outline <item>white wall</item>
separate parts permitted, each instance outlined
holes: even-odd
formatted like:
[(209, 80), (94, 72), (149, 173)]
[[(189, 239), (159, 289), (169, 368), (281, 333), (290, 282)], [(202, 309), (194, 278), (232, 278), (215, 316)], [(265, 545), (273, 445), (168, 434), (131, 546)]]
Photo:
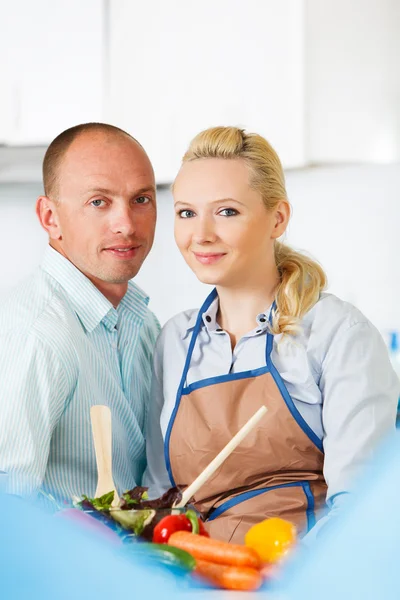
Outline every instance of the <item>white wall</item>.
[[(400, 222), (400, 165), (337, 167), (287, 172), (287, 186), (293, 209), (293, 215), (286, 242), (306, 250), (319, 260), (327, 271), (331, 291), (356, 304), (383, 332), (392, 328), (400, 330), (400, 270), (398, 261), (399, 251), (398, 246)], [(175, 247), (173, 236), (173, 214), (172, 199), (169, 191), (161, 191), (158, 195), (159, 216), (154, 247), (136, 281), (151, 295), (151, 306), (163, 323), (175, 313), (188, 308), (198, 307), (207, 294), (207, 289), (197, 281), (186, 265)], [(2, 184), (0, 188), (0, 255), (2, 259), (2, 276), (0, 280), (0, 298), (38, 264), (46, 243), (46, 238), (36, 221), (34, 210), (35, 198), (42, 186), (29, 184), (16, 186)]]

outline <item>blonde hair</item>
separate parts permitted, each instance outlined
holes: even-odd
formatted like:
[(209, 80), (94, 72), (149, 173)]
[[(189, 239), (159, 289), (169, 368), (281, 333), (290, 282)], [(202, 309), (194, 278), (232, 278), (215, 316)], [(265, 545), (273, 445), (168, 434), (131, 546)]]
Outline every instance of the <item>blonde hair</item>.
[[(269, 143), (260, 135), (246, 132), (242, 129), (234, 127), (214, 127), (199, 133), (192, 141), (182, 160), (183, 163), (203, 158), (243, 159), (249, 168), (250, 176), (250, 186), (260, 193), (267, 210), (273, 210), (281, 200), (287, 200), (287, 195), (283, 170), (279, 157)], [(275, 334), (282, 333), (296, 335), (299, 330), (299, 323), (303, 316), (315, 305), (327, 283), (326, 276), (321, 266), (312, 259), (276, 240), (275, 245), (275, 261), (280, 277), (275, 296), (276, 308), (273, 318), (271, 330)]]

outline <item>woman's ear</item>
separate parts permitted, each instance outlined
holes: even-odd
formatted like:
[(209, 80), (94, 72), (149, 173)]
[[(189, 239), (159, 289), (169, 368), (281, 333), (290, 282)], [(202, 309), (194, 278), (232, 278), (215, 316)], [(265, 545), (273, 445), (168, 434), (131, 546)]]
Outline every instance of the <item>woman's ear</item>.
[(274, 211), (275, 217), (275, 222), (274, 227), (272, 233), (272, 238), (276, 239), (283, 235), (287, 227), (290, 217), (291, 210), (289, 202), (286, 200), (281, 200), (278, 204)]
[(36, 212), (41, 226), (45, 229), (52, 240), (60, 240), (62, 234), (58, 216), (57, 204), (47, 196), (41, 196), (37, 199), (36, 206)]

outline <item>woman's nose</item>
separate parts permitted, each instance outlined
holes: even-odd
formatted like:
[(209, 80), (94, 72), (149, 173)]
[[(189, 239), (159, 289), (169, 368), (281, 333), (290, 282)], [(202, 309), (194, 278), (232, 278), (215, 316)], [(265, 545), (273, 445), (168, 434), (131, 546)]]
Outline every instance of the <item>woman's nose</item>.
[(193, 233), (193, 238), (197, 243), (201, 243), (214, 242), (217, 236), (215, 231), (214, 224), (208, 219), (196, 219), (195, 229)]

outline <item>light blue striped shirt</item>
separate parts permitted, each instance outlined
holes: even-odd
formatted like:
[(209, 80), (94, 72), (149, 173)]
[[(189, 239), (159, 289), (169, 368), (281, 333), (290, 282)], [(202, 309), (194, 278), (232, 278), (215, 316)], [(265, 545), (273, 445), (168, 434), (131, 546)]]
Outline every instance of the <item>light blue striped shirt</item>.
[(148, 308), (148, 297), (135, 283), (129, 282), (128, 291), (116, 309), (73, 264), (49, 246), (42, 265), (30, 279), (16, 289), (0, 308), (0, 469), (9, 473), (8, 492), (26, 495), (34, 493), (40, 488), (63, 500), (84, 494), (93, 495), (96, 487), (97, 473), (90, 421), (90, 407), (95, 404), (105, 404), (111, 408), (113, 433), (113, 475), (119, 493), (140, 483), (145, 465), (145, 442), (143, 434), (150, 388), (152, 352), (159, 330), (158, 321)]

